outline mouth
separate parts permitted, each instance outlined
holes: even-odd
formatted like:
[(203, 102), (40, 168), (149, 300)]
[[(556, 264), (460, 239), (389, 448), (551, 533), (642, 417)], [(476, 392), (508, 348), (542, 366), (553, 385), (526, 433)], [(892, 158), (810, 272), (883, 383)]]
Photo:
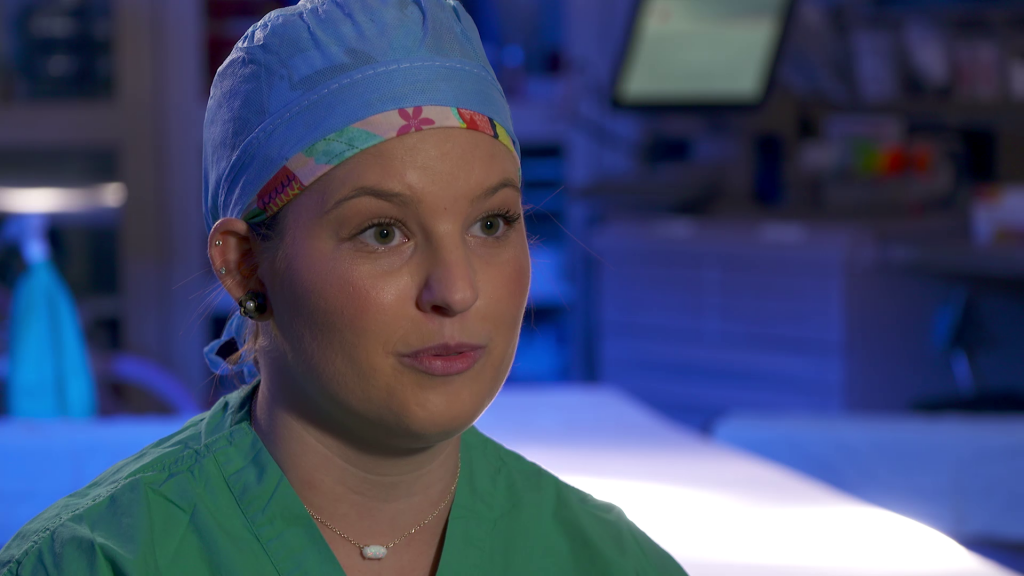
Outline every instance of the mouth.
[(454, 376), (470, 370), (478, 362), (484, 351), (484, 346), (466, 343), (445, 343), (425, 348), (400, 356), (400, 361), (405, 365), (418, 371), (434, 376)]

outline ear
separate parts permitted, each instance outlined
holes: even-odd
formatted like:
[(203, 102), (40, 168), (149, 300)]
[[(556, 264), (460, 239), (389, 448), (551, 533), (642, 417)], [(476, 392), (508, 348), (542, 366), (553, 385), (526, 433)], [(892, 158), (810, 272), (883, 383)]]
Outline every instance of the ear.
[(259, 272), (255, 249), (255, 239), (248, 224), (238, 218), (223, 218), (215, 224), (209, 236), (208, 243), (209, 258), (215, 274), (224, 288), (237, 303), (248, 290), (263, 293), (267, 302), (267, 313), (263, 314), (257, 321), (269, 320), (272, 315), (272, 308), (266, 287), (259, 277)]

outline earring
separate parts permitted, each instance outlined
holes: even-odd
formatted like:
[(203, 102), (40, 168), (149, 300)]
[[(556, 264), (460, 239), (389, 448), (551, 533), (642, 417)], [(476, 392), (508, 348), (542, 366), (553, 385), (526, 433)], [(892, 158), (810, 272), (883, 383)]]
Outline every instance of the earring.
[(265, 313), (267, 309), (264, 294), (254, 291), (249, 291), (240, 298), (238, 302), (240, 309), (240, 314), (245, 317), (253, 320)]
[(226, 274), (226, 267), (222, 267), (219, 269), (219, 273), (223, 275), (224, 274)]
[(221, 246), (223, 244), (221, 240), (216, 240), (215, 242), (215, 246)]

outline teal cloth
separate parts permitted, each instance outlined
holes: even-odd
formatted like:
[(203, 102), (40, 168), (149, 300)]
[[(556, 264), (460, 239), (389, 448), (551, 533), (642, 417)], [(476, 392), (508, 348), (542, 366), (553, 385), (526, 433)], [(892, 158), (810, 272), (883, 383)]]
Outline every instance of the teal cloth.
[[(118, 464), (85, 487), (56, 503), (20, 530), (0, 552), (0, 576), (32, 576), (71, 574), (78, 576), (213, 575), (293, 575), (344, 576), (344, 572), (314, 521), (251, 425), (250, 410), (253, 384), (220, 399), (211, 410), (192, 419), (180, 430)], [(676, 561), (630, 521), (620, 509), (569, 486), (545, 470), (472, 428), (461, 435), (462, 472), (451, 507), (437, 576), (686, 576)], [(334, 522), (358, 532), (359, 518), (340, 518)]]
[(7, 391), (8, 412), (11, 416), (46, 418), (66, 416), (87, 417), (97, 414), (97, 396), (86, 343), (72, 294), (53, 263), (46, 260), (31, 264), (16, 282), (11, 305), (10, 332), (10, 363)]

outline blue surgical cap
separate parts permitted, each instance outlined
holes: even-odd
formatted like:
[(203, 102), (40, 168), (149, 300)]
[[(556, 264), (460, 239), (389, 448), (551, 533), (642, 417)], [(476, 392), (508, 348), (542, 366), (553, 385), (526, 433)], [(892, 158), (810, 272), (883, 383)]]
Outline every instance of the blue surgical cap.
[(419, 106), (445, 106), (470, 110), (490, 118), (507, 129), (519, 153), (505, 96), (486, 58), (477, 29), (461, 4), (453, 0), (304, 0), (296, 6), (273, 11), (247, 31), (215, 75), (204, 127), (204, 201), (207, 230), (222, 217), (240, 217), (260, 189), (295, 154), (337, 131), (383, 112)]
[[(505, 128), (518, 156), (520, 147), (513, 132), (509, 108), (501, 88), (487, 60), (475, 25), (460, 3), (454, 0), (302, 0), (297, 6), (273, 11), (246, 32), (217, 72), (213, 82), (204, 127), (203, 201), (207, 231), (222, 217), (241, 218), (258, 193), (292, 157), (328, 136), (384, 112), (428, 106), (442, 106), (475, 112)], [(206, 347), (205, 354), (210, 367), (219, 374), (242, 372), (247, 381), (257, 377), (251, 353), (235, 366), (227, 365), (218, 353), (230, 339), (240, 349), (244, 348), (247, 321), (237, 314), (231, 317), (221, 337)]]

